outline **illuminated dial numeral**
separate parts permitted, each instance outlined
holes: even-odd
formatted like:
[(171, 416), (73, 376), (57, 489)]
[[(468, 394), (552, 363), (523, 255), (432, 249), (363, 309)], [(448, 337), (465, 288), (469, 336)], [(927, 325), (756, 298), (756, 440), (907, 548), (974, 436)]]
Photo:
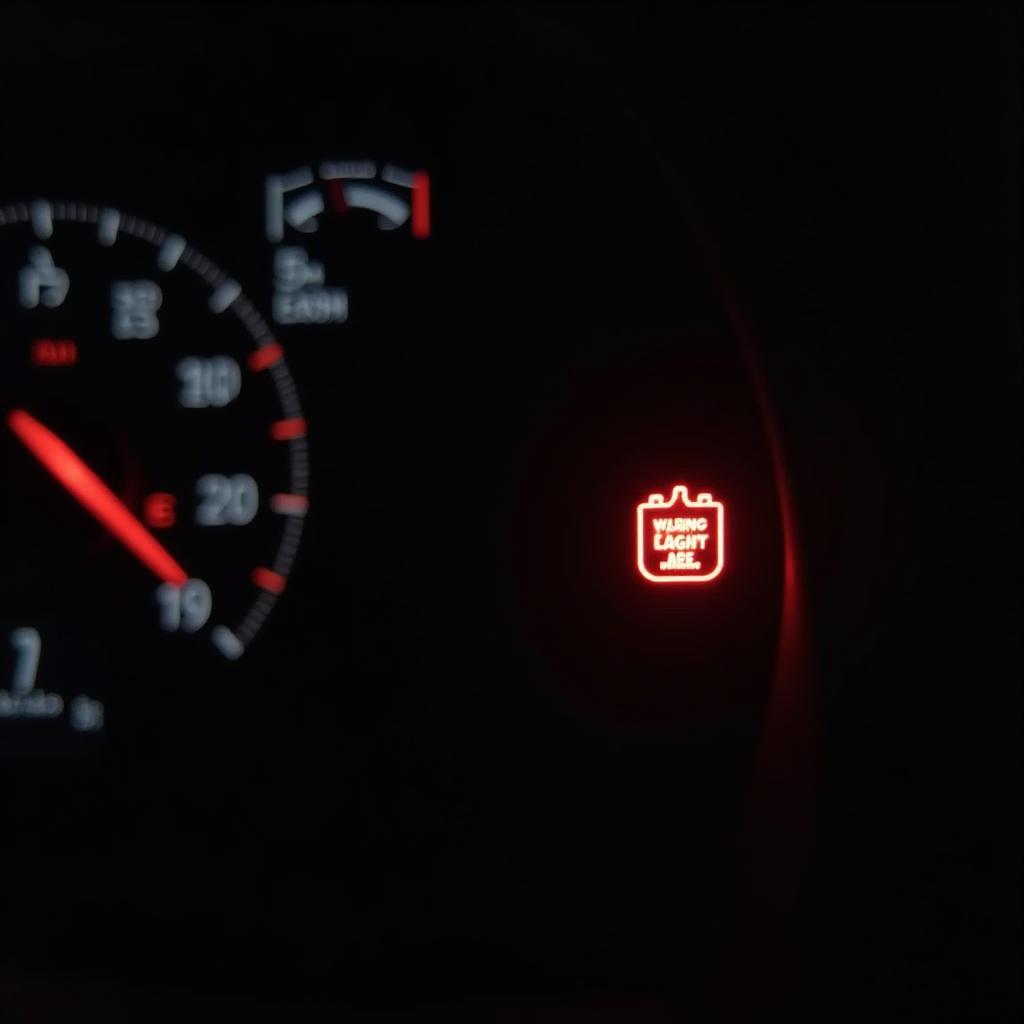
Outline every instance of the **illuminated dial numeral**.
[(200, 526), (245, 525), (251, 522), (257, 514), (259, 506), (259, 496), (257, 482), (249, 474), (236, 474), (230, 477), (222, 474), (206, 474), (197, 481), (196, 489), (200, 502), (196, 510), (196, 521)]
[(114, 281), (111, 290), (111, 333), (115, 339), (150, 339), (156, 337), (159, 331), (157, 312), (162, 304), (162, 292), (155, 282), (147, 280), (132, 281)]
[(35, 308), (41, 305), (47, 308), (55, 308), (61, 306), (68, 294), (70, 281), (66, 271), (56, 265), (50, 252), (45, 246), (35, 246), (29, 251), (28, 262), (20, 271), (18, 277), (18, 288), (21, 305), (26, 308)]
[(212, 595), (209, 587), (203, 580), (194, 578), (186, 581), (180, 586), (169, 583), (162, 584), (156, 591), (156, 598), (159, 609), (161, 627), (167, 632), (197, 632), (208, 620), (212, 610)]
[(225, 407), (240, 394), (242, 379), (239, 364), (232, 358), (225, 356), (217, 356), (209, 358), (188, 357), (178, 362), (176, 372), (182, 385), (179, 395), (179, 404), (186, 408)]

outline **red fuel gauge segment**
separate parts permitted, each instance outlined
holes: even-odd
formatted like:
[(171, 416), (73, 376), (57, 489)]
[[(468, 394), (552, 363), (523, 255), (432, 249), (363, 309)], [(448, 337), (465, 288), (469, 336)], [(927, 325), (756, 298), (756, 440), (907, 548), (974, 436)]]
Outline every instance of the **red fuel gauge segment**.
[(636, 521), (638, 570), (644, 578), (655, 583), (691, 583), (708, 582), (721, 574), (724, 564), (724, 510), (722, 502), (713, 499), (711, 493), (701, 492), (691, 502), (686, 485), (675, 485), (668, 500), (661, 494), (652, 494), (637, 506)]

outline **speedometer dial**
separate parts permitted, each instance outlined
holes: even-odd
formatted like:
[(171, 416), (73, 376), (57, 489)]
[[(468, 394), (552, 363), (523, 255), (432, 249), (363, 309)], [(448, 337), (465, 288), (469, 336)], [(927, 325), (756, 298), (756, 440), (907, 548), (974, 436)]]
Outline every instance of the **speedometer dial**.
[[(65, 700), (89, 678), (91, 652), (112, 648), (125, 629), (152, 631), (154, 642), (203, 645), (231, 661), (244, 654), (284, 589), (298, 548), (308, 501), (306, 422), (282, 349), (239, 285), (178, 235), (114, 209), (40, 200), (0, 209), (0, 318), (5, 325), (0, 354), (4, 484), (12, 497), (3, 503), (4, 582), (0, 626), (15, 652), (15, 685), (4, 695), (3, 718), (63, 718), (76, 729), (99, 728), (102, 708), (81, 691), (73, 715)], [(61, 663), (79, 682), (70, 689), (59, 675)]]

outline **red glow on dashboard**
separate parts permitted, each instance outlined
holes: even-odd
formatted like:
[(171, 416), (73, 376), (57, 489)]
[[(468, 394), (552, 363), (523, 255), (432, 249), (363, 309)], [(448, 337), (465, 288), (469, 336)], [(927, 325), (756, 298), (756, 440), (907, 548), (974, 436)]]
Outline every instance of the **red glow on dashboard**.
[(637, 506), (637, 565), (642, 576), (654, 583), (709, 582), (721, 573), (724, 563), (724, 509), (721, 502), (713, 500), (709, 493), (700, 493), (691, 502), (686, 485), (675, 485), (667, 502), (662, 494), (654, 494)]

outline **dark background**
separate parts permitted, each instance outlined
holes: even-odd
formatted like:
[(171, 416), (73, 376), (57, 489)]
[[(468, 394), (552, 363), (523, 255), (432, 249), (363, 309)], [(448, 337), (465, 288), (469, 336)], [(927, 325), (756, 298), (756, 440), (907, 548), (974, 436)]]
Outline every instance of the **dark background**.
[[(240, 280), (267, 314), (270, 254), (261, 237), (263, 175), (327, 157), (370, 156), (432, 171), (435, 233), (429, 242), (386, 245), (369, 231), (338, 239), (335, 260), (352, 292), (354, 315), (339, 337), (281, 330), (310, 422), (314, 510), (291, 589), (248, 658), (232, 667), (138, 645), (135, 664), (157, 665), (145, 692), (113, 673), (109, 745), (84, 760), (8, 759), (1, 998), (14, 1008), (213, 1016), (508, 1020), (1011, 1019), (1019, 1009), (1018, 968), (1016, 485), (1019, 387), (1018, 24), (1011, 8), (924, 7), (636, 13), (613, 7), (104, 7), (89, 16), (15, 7), (0, 47), (5, 109), (4, 202), (44, 195), (110, 203), (178, 230)], [(681, 473), (726, 499), (736, 537), (720, 586), (664, 595), (636, 584), (629, 560), (631, 506)], [(789, 506), (796, 663), (776, 675)], [(461, 571), (480, 556), (451, 510), (456, 497), (500, 540), (484, 574)], [(204, 716), (166, 703), (185, 678), (208, 694)], [(413, 572), (380, 556), (411, 522)], [(772, 468), (773, 439), (785, 459), (786, 478)]]

